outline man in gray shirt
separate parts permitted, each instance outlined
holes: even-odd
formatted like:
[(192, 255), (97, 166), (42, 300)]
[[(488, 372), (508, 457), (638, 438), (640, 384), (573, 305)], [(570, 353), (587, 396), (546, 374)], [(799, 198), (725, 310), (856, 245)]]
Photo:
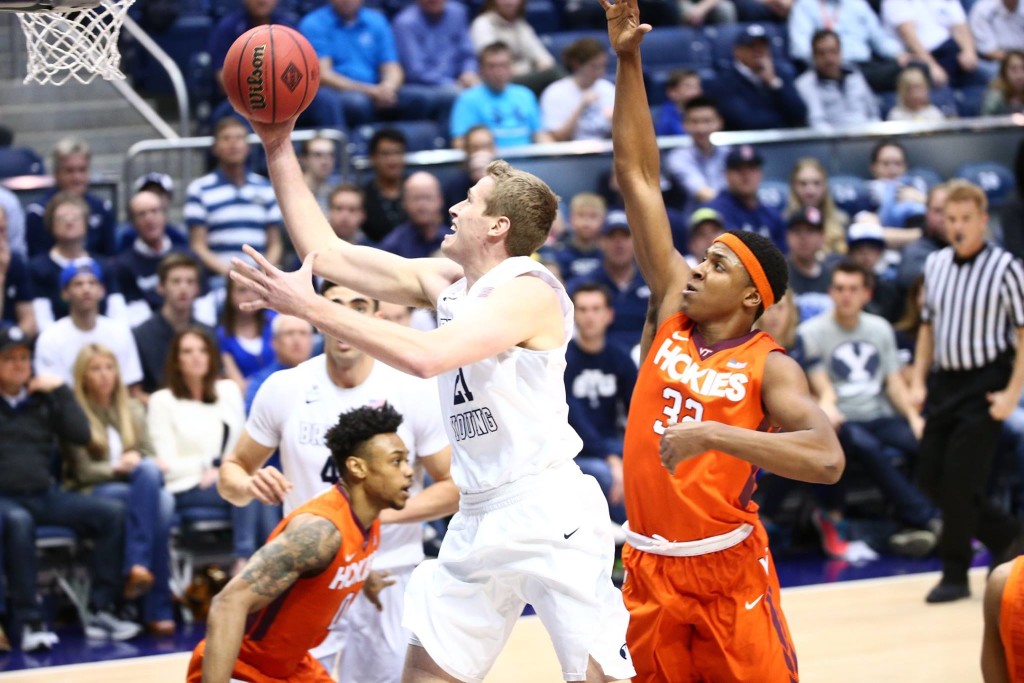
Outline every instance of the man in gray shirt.
[(880, 113), (875, 97), (863, 75), (855, 67), (842, 65), (840, 39), (837, 33), (829, 28), (815, 31), (812, 40), (812, 51), (813, 67), (796, 79), (795, 87), (807, 106), (809, 125), (815, 129), (861, 124), (880, 120)]
[(912, 463), (917, 457), (919, 440), (924, 428), (924, 420), (910, 405), (907, 386), (901, 374), (894, 331), (884, 318), (862, 311), (871, 297), (875, 274), (854, 262), (843, 262), (834, 269), (829, 293), (834, 303), (833, 310), (815, 317), (800, 325), (798, 332), (808, 363), (808, 377), (823, 410), (829, 417), (837, 431), (849, 463), (858, 462), (895, 508), (900, 521), (912, 528), (889, 539), (894, 551), (916, 555), (927, 554), (936, 546), (939, 514), (926, 497), (897, 467), (898, 462)]

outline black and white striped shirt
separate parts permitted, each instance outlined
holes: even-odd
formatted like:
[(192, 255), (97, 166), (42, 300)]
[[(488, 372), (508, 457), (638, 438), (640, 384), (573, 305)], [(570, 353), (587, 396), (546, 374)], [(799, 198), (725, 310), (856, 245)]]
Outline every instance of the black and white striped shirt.
[(925, 297), (922, 320), (932, 325), (934, 340), (934, 360), (942, 370), (973, 370), (991, 363), (1002, 354), (1014, 349), (1016, 329), (1024, 326), (1024, 266), (1006, 250), (991, 244), (987, 244), (976, 256), (964, 262), (957, 262), (952, 246), (944, 248), (928, 256), (924, 267)]

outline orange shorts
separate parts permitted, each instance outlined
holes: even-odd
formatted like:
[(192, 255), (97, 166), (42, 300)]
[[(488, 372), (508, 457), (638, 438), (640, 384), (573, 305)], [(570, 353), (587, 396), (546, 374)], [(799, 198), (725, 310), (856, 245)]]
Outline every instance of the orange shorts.
[(641, 552), (628, 545), (622, 550), (626, 576), (621, 592), (631, 616), (626, 641), (637, 672), (634, 683), (684, 683), (702, 681), (721, 683), (755, 681), (762, 683), (794, 683), (799, 681), (796, 656), (780, 606), (780, 589), (763, 527), (758, 523), (748, 538), (730, 549), (692, 557), (672, 557)]
[[(241, 660), (236, 661), (231, 677), (231, 681), (242, 681), (256, 683), (335, 683), (317, 659), (307, 652), (292, 675), (285, 678), (274, 677), (263, 673), (256, 667)], [(203, 654), (205, 650), (205, 639), (196, 646), (189, 664), (186, 681), (190, 683), (201, 683), (202, 679)]]
[(1024, 682), (1024, 557), (1018, 556), (1014, 562), (1004, 588), (1001, 601), (999, 630), (1005, 653), (1009, 679), (1015, 683)]

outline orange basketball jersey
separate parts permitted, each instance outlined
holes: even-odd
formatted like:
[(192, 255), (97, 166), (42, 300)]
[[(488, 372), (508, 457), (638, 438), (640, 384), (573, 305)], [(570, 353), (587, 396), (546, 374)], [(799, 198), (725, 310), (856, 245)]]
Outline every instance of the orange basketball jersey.
[(1024, 683), (1024, 556), (1018, 556), (1012, 565), (1011, 572), (1005, 584), (1001, 602), (1001, 609), (999, 630), (1005, 653), (1009, 680), (1013, 683)]
[[(373, 557), (379, 545), (380, 523), (377, 519), (368, 530), (364, 529), (355, 516), (347, 496), (338, 484), (297, 508), (280, 523), (268, 538), (268, 542), (278, 536), (295, 515), (310, 514), (325, 518), (336, 526), (342, 537), (341, 547), (329, 566), (315, 576), (301, 577), (274, 601), (258, 612), (249, 616), (238, 658), (239, 665), (273, 679), (287, 679), (297, 672), (309, 650), (320, 644), (332, 623), (340, 618), (361, 590), (370, 571)], [(201, 655), (206, 641), (197, 645), (196, 654)], [(194, 665), (201, 657), (193, 657)]]
[(782, 350), (767, 333), (756, 331), (739, 338), (711, 345), (704, 344), (693, 322), (682, 312), (664, 321), (639, 369), (638, 380), (632, 398), (625, 437), (623, 470), (628, 521), (631, 531), (650, 537), (657, 535), (673, 542), (694, 541), (731, 532), (744, 523), (753, 524), (757, 518), (757, 505), (752, 501), (757, 467), (722, 452), (710, 451), (683, 462), (670, 474), (660, 462), (659, 444), (666, 427), (673, 422), (714, 421), (752, 430), (766, 430), (769, 423), (762, 404), (761, 388), (767, 354)]

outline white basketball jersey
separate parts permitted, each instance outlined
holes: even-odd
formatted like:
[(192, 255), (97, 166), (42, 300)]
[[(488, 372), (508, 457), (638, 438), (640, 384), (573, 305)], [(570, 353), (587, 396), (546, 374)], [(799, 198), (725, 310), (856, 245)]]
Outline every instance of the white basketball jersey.
[(452, 449), (452, 478), (462, 492), (479, 492), (511, 482), (574, 458), (582, 448), (582, 441), (569, 425), (564, 386), (565, 352), (573, 330), (573, 306), (561, 283), (543, 266), (528, 257), (515, 257), (505, 261), (487, 273), (467, 291), (465, 277), (442, 291), (437, 303), (438, 323), (443, 325), (483, 304), (494, 289), (516, 277), (527, 275), (539, 277), (556, 291), (562, 308), (565, 337), (562, 347), (546, 351), (537, 351), (514, 347), (489, 358), (439, 375), (438, 382), (441, 408)]
[[(437, 404), (435, 381), (413, 377), (376, 360), (366, 380), (358, 386), (346, 389), (336, 386), (328, 376), (325, 356), (319, 355), (294, 368), (273, 373), (257, 391), (246, 428), (252, 439), (267, 447), (280, 449), (283, 475), (294, 485), (283, 505), (286, 514), (331, 486), (338, 476), (324, 439), (325, 432), (337, 423), (339, 414), (358, 407), (390, 403), (404, 418), (397, 433), (410, 451), (410, 463), (415, 470), (412, 496), (422, 491), (424, 470), (417, 457), (440, 452), (448, 443)], [(423, 558), (421, 524), (397, 524), (382, 526), (380, 548), (374, 562), (375, 568), (393, 568), (417, 565)]]

